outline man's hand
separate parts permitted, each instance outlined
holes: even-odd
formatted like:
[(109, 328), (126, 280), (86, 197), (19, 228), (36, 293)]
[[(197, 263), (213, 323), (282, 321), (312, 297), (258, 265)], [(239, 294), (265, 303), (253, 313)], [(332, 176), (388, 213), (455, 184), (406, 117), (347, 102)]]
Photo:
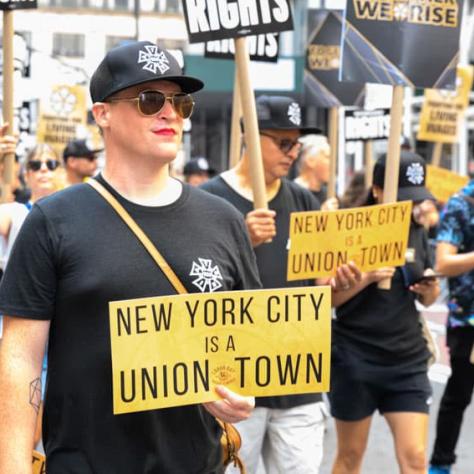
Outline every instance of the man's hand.
[(323, 211), (338, 210), (339, 208), (339, 201), (336, 197), (332, 197), (323, 202), (321, 206), (321, 210)]
[(250, 237), (251, 242), (253, 247), (256, 247), (261, 244), (272, 239), (276, 234), (275, 216), (276, 212), (272, 210), (264, 209), (257, 209), (250, 212), (246, 215), (246, 223)]
[(204, 403), (203, 405), (209, 413), (225, 422), (234, 423), (247, 419), (251, 414), (255, 406), (255, 398), (253, 397), (242, 396), (221, 385), (217, 385), (215, 389), (217, 393), (222, 399), (217, 401)]
[(334, 291), (346, 291), (351, 289), (357, 285), (357, 283), (361, 281), (362, 275), (355, 262), (351, 261), (347, 264), (344, 264), (338, 267), (335, 277), (331, 278), (329, 283)]

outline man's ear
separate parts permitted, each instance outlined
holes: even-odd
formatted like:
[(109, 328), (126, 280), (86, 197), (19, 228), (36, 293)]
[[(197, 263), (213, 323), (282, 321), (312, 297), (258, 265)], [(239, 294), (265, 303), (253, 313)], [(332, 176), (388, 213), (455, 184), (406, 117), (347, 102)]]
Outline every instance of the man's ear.
[(96, 124), (101, 128), (107, 128), (109, 124), (109, 117), (110, 115), (109, 104), (102, 102), (95, 102), (92, 107), (92, 113), (94, 117)]

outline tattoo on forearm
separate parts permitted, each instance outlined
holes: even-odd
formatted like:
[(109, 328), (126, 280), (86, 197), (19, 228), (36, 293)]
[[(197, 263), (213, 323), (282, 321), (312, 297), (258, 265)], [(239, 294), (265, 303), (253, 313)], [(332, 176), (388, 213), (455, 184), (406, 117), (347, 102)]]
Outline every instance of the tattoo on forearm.
[(38, 413), (40, 407), (41, 401), (41, 378), (39, 377), (35, 379), (30, 383), (30, 397), (29, 402), (30, 404), (35, 410)]

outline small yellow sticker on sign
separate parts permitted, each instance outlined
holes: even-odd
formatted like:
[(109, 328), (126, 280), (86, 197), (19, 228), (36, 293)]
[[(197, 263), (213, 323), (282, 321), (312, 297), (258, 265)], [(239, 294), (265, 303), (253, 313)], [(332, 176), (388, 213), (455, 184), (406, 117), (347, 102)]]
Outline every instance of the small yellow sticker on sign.
[(287, 279), (290, 281), (321, 277), (333, 276), (339, 266), (353, 260), (362, 271), (369, 271), (386, 266), (398, 266), (404, 264), (407, 245), (412, 205), (411, 201), (378, 205), (335, 211), (317, 211), (292, 213), (290, 220), (290, 249), (288, 254)]
[(112, 358), (114, 413), (118, 414), (207, 402), (218, 399), (213, 387), (220, 384), (242, 395), (265, 396), (325, 392), (329, 390), (331, 333), (330, 328), (331, 313), (330, 288), (321, 286), (280, 289), (189, 294), (111, 302), (109, 306)]
[(427, 169), (426, 186), (436, 199), (442, 203), (446, 203), (452, 195), (456, 193), (468, 183), (469, 179), (467, 176), (463, 176), (446, 169), (430, 165), (427, 165)]

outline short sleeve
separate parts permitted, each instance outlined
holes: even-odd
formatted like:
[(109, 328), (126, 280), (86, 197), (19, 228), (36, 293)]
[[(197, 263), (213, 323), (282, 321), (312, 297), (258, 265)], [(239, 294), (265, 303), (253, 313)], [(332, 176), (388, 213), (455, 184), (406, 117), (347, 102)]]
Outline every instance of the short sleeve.
[(0, 285), (0, 313), (7, 315), (42, 320), (51, 320), (54, 313), (57, 282), (57, 268), (55, 256), (55, 250), (58, 246), (59, 240), (53, 227), (48, 221), (40, 208), (36, 205), (29, 214), (19, 232), (13, 248)]
[(458, 248), (462, 246), (464, 242), (464, 234), (465, 236), (464, 228), (466, 220), (467, 204), (461, 197), (455, 196), (449, 200), (446, 206), (443, 210), (441, 214), (439, 226), (437, 234), (437, 242), (446, 242)]

